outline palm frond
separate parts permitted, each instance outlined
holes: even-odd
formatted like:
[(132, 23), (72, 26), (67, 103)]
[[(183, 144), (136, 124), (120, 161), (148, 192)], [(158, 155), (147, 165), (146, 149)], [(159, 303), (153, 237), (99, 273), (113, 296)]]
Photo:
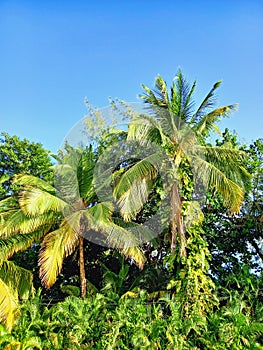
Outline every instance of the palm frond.
[(73, 166), (65, 162), (65, 159), (62, 164), (57, 165), (54, 169), (55, 176), (54, 180), (54, 184), (56, 189), (56, 195), (63, 200), (68, 203), (72, 204), (76, 202), (80, 199), (79, 187), (78, 178), (78, 166), (80, 158), (80, 155), (78, 155), (78, 159), (76, 160), (77, 164)]
[(87, 210), (90, 214), (92, 217), (92, 221), (99, 224), (101, 222), (108, 223), (111, 221), (113, 210), (114, 212), (114, 207), (112, 203), (110, 202), (100, 202), (102, 203), (98, 203)]
[(109, 246), (118, 250), (122, 250), (126, 251), (128, 249), (132, 247), (139, 247), (141, 243), (137, 237), (130, 231), (113, 223), (100, 223), (99, 227), (97, 229), (105, 238), (105, 245), (107, 242)]
[(192, 96), (195, 90), (196, 85), (196, 81), (195, 80), (191, 87), (192, 88), (188, 87), (186, 95), (182, 112), (183, 117), (184, 115), (184, 120), (189, 122), (190, 116), (192, 114), (192, 110), (194, 106), (194, 102), (192, 100)]
[(59, 217), (57, 213), (52, 212), (48, 212), (38, 215), (30, 217), (26, 216), (20, 208), (16, 210), (11, 210), (8, 212), (0, 214), (0, 237), (6, 238), (12, 236), (13, 234), (24, 233), (26, 234), (37, 230), (42, 227), (43, 231), (47, 232), (52, 226), (59, 221)]
[(37, 215), (42, 214), (49, 211), (60, 212), (64, 210), (68, 207), (68, 204), (63, 200), (54, 195), (35, 187), (31, 187), (25, 189), (20, 195), (19, 199), (19, 203), (21, 208), (26, 215), (33, 216)]
[(160, 127), (160, 125), (158, 121), (153, 117), (148, 115), (142, 114), (144, 115), (136, 116), (134, 119), (133, 117), (130, 123), (129, 122), (129, 127), (127, 137), (127, 141), (133, 140), (146, 142), (144, 141), (146, 140), (151, 140), (157, 144), (161, 144), (161, 136), (159, 131)]
[(217, 191), (223, 196), (224, 200), (224, 205), (229, 206), (231, 213), (237, 213), (240, 211), (240, 207), (243, 201), (244, 195), (244, 190), (237, 184), (226, 176), (224, 170), (221, 170), (211, 163), (201, 157), (193, 156), (193, 158), (195, 173), (201, 181), (205, 184), (206, 188), (213, 188)]
[(138, 238), (139, 242), (143, 243), (148, 242), (152, 240), (156, 237), (156, 233), (154, 232), (149, 228), (145, 225), (142, 225), (132, 221), (126, 222), (122, 219), (118, 218), (114, 218), (114, 223), (115, 223), (119, 226), (124, 228), (124, 229), (128, 230), (134, 235)]
[(129, 258), (141, 269), (143, 268), (146, 261), (146, 258), (140, 246), (132, 246), (125, 249), (120, 249), (120, 253), (126, 257), (124, 258)]
[(153, 153), (140, 160), (129, 168), (128, 170), (124, 172), (119, 181), (114, 189), (113, 193), (115, 198), (118, 199), (133, 185), (134, 181), (141, 179), (151, 180), (157, 177), (158, 171), (157, 169), (160, 167), (161, 161), (161, 154)]
[(90, 202), (95, 195), (95, 192), (92, 183), (93, 179), (93, 175), (95, 164), (94, 154), (92, 150), (92, 149), (91, 145), (82, 155), (79, 162), (77, 170), (77, 174), (78, 182), (80, 197), (84, 199), (86, 202)]
[(161, 92), (162, 91), (153, 91), (149, 88), (143, 84), (142, 83), (142, 87), (145, 91), (145, 94), (141, 94), (140, 97), (141, 98), (147, 103), (154, 106), (163, 107), (167, 108), (167, 105), (163, 95)]
[[(155, 117), (148, 117), (143, 115), (144, 121), (141, 120), (141, 126), (145, 126), (145, 121), (147, 121), (147, 124), (160, 130), (166, 135), (172, 134), (175, 127), (174, 116), (178, 116), (178, 112), (180, 108), (178, 110), (177, 105), (173, 106), (174, 101), (170, 102), (168, 94), (167, 86), (163, 79), (160, 76), (156, 78), (155, 87), (156, 89), (152, 90), (143, 85), (143, 87), (148, 94), (139, 96), (146, 101), (150, 106), (150, 113)], [(176, 91), (174, 92), (172, 88), (172, 96), (177, 96)], [(140, 118), (136, 117), (137, 121), (137, 125)]]
[(41, 230), (28, 234), (17, 234), (7, 238), (8, 239), (0, 239), (0, 260), (5, 260), (12, 256), (13, 256), (13, 254), (17, 252), (24, 251), (29, 248), (30, 248), (33, 243), (38, 242), (43, 235), (43, 232)]
[(145, 178), (141, 179), (139, 178), (132, 181), (130, 186), (119, 198), (117, 203), (120, 209), (120, 213), (124, 220), (125, 221), (129, 221), (134, 218), (139, 212), (142, 208), (147, 199), (150, 192), (149, 186)]
[(74, 230), (73, 226), (77, 227), (79, 222), (81, 213), (76, 213), (79, 214), (78, 220), (74, 217), (75, 220), (72, 219), (69, 223), (66, 220), (57, 230), (53, 231), (46, 235), (42, 243), (41, 248), (39, 260), (40, 272), (40, 276), (42, 283), (46, 288), (50, 288), (55, 282), (58, 275), (62, 269), (63, 259), (73, 252), (77, 246), (78, 242), (78, 233)]
[(15, 175), (13, 181), (14, 184), (19, 185), (25, 187), (35, 187), (41, 190), (46, 191), (52, 194), (55, 194), (55, 190), (54, 187), (49, 184), (45, 181), (33, 175), (19, 174), (20, 175)]
[(18, 203), (16, 199), (14, 197), (10, 196), (0, 201), (0, 213), (2, 213), (13, 209), (18, 208)]
[(183, 111), (187, 111), (187, 105), (188, 97), (190, 90), (189, 84), (188, 84), (184, 78), (182, 73), (181, 70), (178, 70), (177, 74), (174, 80), (171, 90), (171, 108), (174, 116), (178, 117), (180, 119), (185, 122), (188, 118), (188, 115), (184, 114)]
[(251, 176), (243, 165), (246, 158), (247, 160), (247, 154), (244, 152), (234, 148), (224, 147), (200, 146), (196, 146), (195, 150), (201, 157), (205, 157), (206, 160), (213, 165), (223, 172), (224, 172), (225, 176), (235, 182), (239, 186), (245, 190), (250, 184)]
[(121, 214), (125, 220), (129, 220), (133, 218), (141, 209), (143, 205), (146, 201), (151, 189), (149, 185), (150, 181), (156, 178), (158, 174), (157, 170), (161, 162), (159, 154), (155, 153), (139, 161), (127, 170), (121, 177), (114, 189), (113, 194), (117, 201)]
[(13, 234), (15, 233), (19, 233), (21, 228), (21, 224), (26, 220), (27, 222), (28, 218), (25, 215), (21, 209), (14, 209), (7, 211), (0, 214), (0, 236), (4, 238), (8, 237)]
[(34, 294), (33, 279), (33, 274), (29, 271), (23, 268), (18, 266), (12, 261), (6, 260), (2, 262), (0, 269), (0, 279), (12, 290), (14, 295), (16, 295), (20, 299), (27, 299), (29, 296)]
[(219, 121), (223, 118), (229, 115), (232, 111), (236, 110), (237, 106), (237, 105), (233, 104), (233, 105), (224, 106), (216, 109), (200, 118), (197, 123), (193, 126), (193, 130), (199, 135), (209, 136), (210, 131), (218, 131), (216, 124)]
[(157, 95), (158, 96), (160, 100), (162, 100), (165, 105), (168, 109), (170, 104), (169, 98), (167, 86), (166, 82), (165, 82), (161, 76), (157, 76), (155, 80), (155, 91), (154, 89), (155, 95)]
[(198, 122), (199, 118), (204, 115), (208, 113), (207, 112), (208, 109), (213, 107), (215, 102), (214, 97), (215, 90), (221, 85), (222, 81), (219, 81), (215, 83), (212, 88), (207, 95), (198, 108), (196, 112), (193, 116), (190, 121), (190, 123), (194, 123)]
[(29, 296), (34, 294), (33, 280), (33, 276), (31, 272), (20, 267), (14, 264), (13, 262), (7, 260), (2, 262), (0, 268), (0, 320), (6, 325), (9, 330), (11, 330), (13, 326), (18, 315), (18, 309), (17, 311), (18, 303), (18, 299), (28, 299)]
[(7, 286), (1, 278), (0, 279), (0, 322), (3, 322), (9, 330), (11, 330), (13, 326), (15, 321), (16, 315), (15, 311), (16, 311), (18, 305), (16, 300), (11, 289)]

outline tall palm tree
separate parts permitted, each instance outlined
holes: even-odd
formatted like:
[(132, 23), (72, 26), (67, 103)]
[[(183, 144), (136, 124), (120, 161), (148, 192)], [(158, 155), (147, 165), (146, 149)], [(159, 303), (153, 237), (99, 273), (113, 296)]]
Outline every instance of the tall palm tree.
[(84, 252), (84, 237), (89, 238), (90, 232), (97, 232), (104, 237), (104, 244), (117, 248), (127, 257), (131, 257), (141, 268), (144, 263), (144, 256), (134, 236), (126, 230), (114, 223), (112, 217), (114, 208), (111, 202), (98, 203), (92, 183), (92, 174), (95, 162), (91, 147), (84, 151), (79, 149), (72, 149), (64, 157), (62, 162), (55, 167), (55, 186), (52, 186), (43, 180), (29, 175), (17, 175), (14, 182), (21, 187), (19, 198), (19, 209), (8, 211), (3, 216), (1, 231), (12, 238), (17, 236), (17, 245), (15, 249), (11, 243), (8, 248), (12, 254), (12, 250), (25, 249), (32, 243), (32, 239), (37, 238), (42, 241), (39, 261), (41, 282), (46, 288), (50, 288), (54, 283), (62, 268), (63, 260), (78, 248), (79, 254), (79, 262), (81, 295), (84, 299), (86, 292), (86, 286)]
[[(135, 113), (129, 125), (127, 140), (133, 142), (137, 142), (144, 148), (149, 142), (159, 145), (165, 152), (169, 160), (169, 165), (165, 164), (156, 156), (155, 162), (149, 161), (149, 157), (142, 158), (122, 174), (114, 191), (115, 196), (118, 201), (122, 215), (128, 220), (132, 220), (141, 209), (135, 202), (143, 204), (149, 194), (149, 190), (145, 186), (145, 181), (152, 181), (157, 178), (158, 172), (165, 167), (165, 171), (169, 174), (169, 183), (166, 190), (169, 197), (171, 213), (170, 218), (171, 252), (174, 252), (178, 241), (180, 248), (180, 256), (186, 256), (186, 229), (184, 220), (183, 207), (185, 186), (188, 180), (185, 176), (190, 173), (190, 179), (201, 181), (208, 187), (212, 188), (223, 196), (225, 205), (229, 207), (231, 213), (238, 212), (243, 199), (245, 185), (249, 179), (249, 175), (241, 163), (245, 154), (236, 149), (212, 146), (207, 144), (206, 140), (212, 130), (219, 131), (216, 123), (235, 109), (235, 105), (225, 106), (211, 110), (214, 104), (214, 92), (221, 85), (220, 81), (215, 84), (196, 110), (194, 111), (193, 95), (196, 83), (189, 85), (184, 78), (182, 72), (179, 70), (169, 91), (165, 82), (162, 77), (158, 76), (155, 81), (155, 89), (153, 90), (143, 85), (145, 93), (141, 97), (148, 107), (148, 114)], [(130, 191), (132, 187), (136, 194), (136, 199), (132, 200)], [(128, 184), (132, 184), (129, 188)]]

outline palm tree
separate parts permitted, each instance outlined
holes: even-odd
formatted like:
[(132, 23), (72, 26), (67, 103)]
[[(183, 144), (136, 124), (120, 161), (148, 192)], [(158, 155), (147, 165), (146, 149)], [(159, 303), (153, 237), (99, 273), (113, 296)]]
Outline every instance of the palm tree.
[(84, 252), (84, 237), (89, 238), (89, 234), (95, 231), (104, 237), (104, 244), (118, 248), (122, 254), (133, 259), (141, 268), (144, 263), (144, 256), (134, 236), (126, 230), (114, 223), (112, 218), (114, 208), (111, 202), (98, 203), (92, 183), (92, 174), (95, 162), (91, 146), (85, 150), (71, 148), (55, 168), (55, 186), (52, 186), (43, 180), (29, 175), (16, 175), (14, 182), (21, 187), (19, 198), (19, 208), (6, 211), (3, 215), (1, 228), (3, 233), (11, 238), (17, 237), (17, 245), (15, 246), (10, 243), (7, 247), (10, 255), (15, 251), (27, 249), (33, 243), (35, 238), (42, 241), (39, 261), (41, 283), (48, 289), (55, 283), (56, 279), (62, 268), (63, 260), (78, 248), (79, 254), (79, 263), (81, 295), (84, 299), (86, 292), (86, 286)]
[[(185, 80), (180, 70), (174, 80), (169, 94), (167, 86), (162, 77), (158, 76), (155, 82), (155, 90), (142, 85), (146, 93), (140, 97), (146, 102), (149, 113), (145, 114), (135, 113), (130, 122), (128, 132), (127, 141), (139, 143), (141, 148), (146, 147), (149, 143), (158, 145), (165, 151), (169, 164), (165, 163), (157, 154), (153, 163), (154, 155), (141, 159), (124, 171), (115, 188), (114, 193), (120, 207), (120, 211), (126, 220), (132, 220), (141, 209), (143, 205), (139, 206), (135, 203), (145, 203), (150, 191), (145, 185), (145, 181), (152, 182), (158, 177), (158, 172), (166, 170), (170, 182), (166, 185), (166, 192), (169, 197), (171, 212), (169, 222), (171, 241), (171, 252), (174, 252), (178, 241), (180, 246), (180, 256), (186, 256), (186, 230), (183, 209), (183, 205), (186, 201), (186, 183), (197, 180), (222, 195), (224, 199), (224, 204), (229, 207), (231, 213), (238, 212), (244, 196), (244, 188), (249, 179), (249, 175), (242, 164), (243, 152), (229, 147), (215, 147), (206, 144), (206, 140), (212, 130), (219, 131), (216, 123), (235, 109), (236, 105), (230, 105), (211, 110), (214, 104), (214, 92), (220, 86), (221, 82), (217, 82), (209, 92), (195, 112), (192, 98), (196, 84), (189, 85)], [(188, 198), (190, 193), (193, 201), (195, 195), (192, 188), (188, 192)], [(131, 190), (136, 192), (135, 200), (131, 195)]]

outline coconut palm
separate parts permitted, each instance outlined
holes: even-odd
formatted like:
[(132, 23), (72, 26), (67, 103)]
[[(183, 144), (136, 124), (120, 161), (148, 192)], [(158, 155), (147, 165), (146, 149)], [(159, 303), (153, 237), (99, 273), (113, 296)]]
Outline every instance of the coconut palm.
[(124, 229), (113, 222), (112, 217), (114, 208), (111, 202), (98, 203), (92, 184), (92, 174), (95, 162), (91, 147), (85, 150), (73, 149), (63, 157), (63, 161), (55, 167), (55, 186), (52, 186), (43, 180), (29, 175), (17, 175), (14, 182), (21, 187), (19, 198), (19, 208), (4, 213), (2, 220), (2, 232), (13, 240), (15, 236), (17, 240), (15, 247), (11, 241), (7, 248), (10, 254), (18, 250), (26, 249), (36, 238), (42, 241), (39, 261), (41, 283), (48, 289), (55, 283), (56, 279), (62, 268), (63, 260), (78, 248), (79, 254), (79, 260), (81, 295), (84, 299), (86, 292), (86, 286), (84, 254), (84, 237), (89, 238), (89, 234), (94, 231), (104, 238), (104, 244), (118, 248), (126, 257), (130, 257), (142, 268), (144, 261), (144, 256), (134, 236)]
[[(129, 125), (127, 141), (136, 142), (143, 148), (150, 144), (156, 144), (165, 151), (167, 159), (163, 160), (157, 154), (154, 161), (154, 154), (140, 160), (123, 172), (115, 189), (114, 194), (120, 207), (120, 211), (126, 220), (132, 220), (141, 209), (148, 197), (150, 190), (145, 185), (145, 181), (152, 182), (158, 177), (158, 172), (166, 172), (170, 181), (166, 186), (166, 194), (169, 198), (171, 212), (169, 222), (171, 241), (171, 252), (173, 252), (179, 240), (181, 257), (186, 255), (186, 230), (183, 209), (183, 205), (186, 201), (186, 197), (192, 194), (191, 201), (196, 195), (191, 188), (186, 196), (187, 186), (192, 181), (199, 182), (222, 195), (224, 199), (224, 204), (229, 207), (231, 213), (238, 212), (243, 199), (245, 185), (249, 178), (249, 174), (242, 165), (244, 154), (238, 150), (228, 147), (215, 147), (206, 144), (206, 140), (212, 131), (219, 131), (216, 123), (235, 109), (236, 105), (230, 105), (211, 110), (214, 104), (214, 98), (215, 90), (221, 85), (220, 81), (214, 85), (198, 108), (194, 111), (193, 95), (196, 84), (188, 85), (179, 69), (169, 93), (166, 83), (160, 75), (156, 78), (154, 91), (143, 85), (145, 93), (140, 97), (145, 101), (149, 112), (144, 114), (135, 113)], [(193, 207), (188, 206), (194, 212), (195, 203)], [(131, 196), (132, 192), (136, 192), (136, 196)]]

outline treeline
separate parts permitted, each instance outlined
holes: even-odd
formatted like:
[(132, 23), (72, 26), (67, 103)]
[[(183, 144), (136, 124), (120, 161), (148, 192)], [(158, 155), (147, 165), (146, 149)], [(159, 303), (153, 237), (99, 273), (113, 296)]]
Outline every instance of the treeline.
[[(196, 83), (188, 84), (179, 70), (169, 90), (162, 77), (157, 77), (154, 90), (143, 85), (144, 92), (141, 96), (148, 108), (139, 112), (122, 102), (111, 103), (115, 114), (126, 115), (128, 121), (126, 128), (107, 126), (97, 111), (86, 122), (86, 132), (94, 132), (91, 144), (76, 148), (66, 143), (64, 149), (53, 155), (38, 144), (2, 132), (0, 146), (0, 176), (1, 180), (0, 205), (0, 316), (2, 323), (0, 345), (2, 349), (105, 349), (259, 349), (263, 348), (262, 327), (263, 307), (262, 300), (263, 168), (263, 140), (257, 140), (250, 145), (240, 144), (236, 136), (225, 130), (221, 135), (217, 122), (234, 110), (236, 105), (214, 108), (214, 95), (221, 82), (215, 84), (201, 103), (194, 108), (193, 97)], [(214, 145), (208, 140), (214, 130), (220, 134)]]

